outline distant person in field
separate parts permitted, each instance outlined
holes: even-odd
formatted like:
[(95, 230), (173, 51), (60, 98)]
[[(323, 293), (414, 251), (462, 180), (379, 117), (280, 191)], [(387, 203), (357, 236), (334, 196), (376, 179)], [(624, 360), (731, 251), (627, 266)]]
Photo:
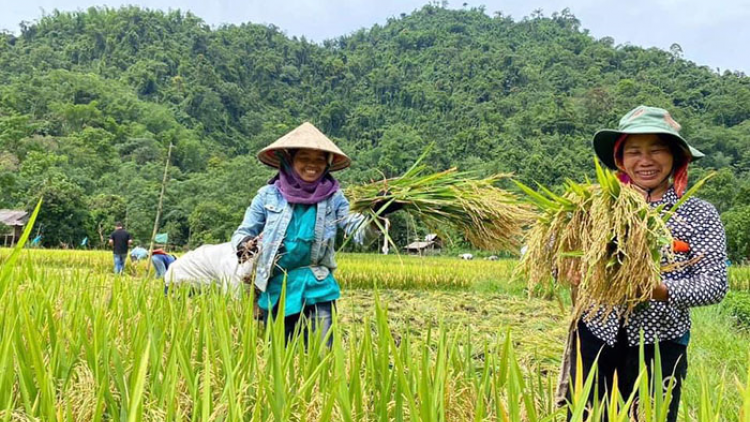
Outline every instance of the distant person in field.
[[(177, 258), (175, 255), (166, 253), (163, 249), (155, 249), (151, 255), (151, 262), (155, 270), (155, 277), (162, 278), (171, 264), (175, 262)], [(132, 262), (136, 262), (148, 258), (148, 250), (139, 246), (137, 246), (130, 251), (130, 257)]]
[(148, 250), (140, 246), (135, 246), (130, 252), (130, 259), (134, 262), (139, 261), (148, 257)]
[[(592, 308), (579, 321), (567, 347), (571, 352), (568, 356), (570, 383), (576, 378), (576, 349), (574, 339), (579, 337), (584, 380), (598, 357), (597, 383), (600, 403), (612, 390), (612, 383), (616, 371), (619, 391), (626, 399), (635, 388), (634, 384), (639, 374), (639, 346), (642, 333), (649, 373), (653, 371), (655, 346), (658, 342), (661, 361), (661, 371), (666, 380), (675, 380), (667, 421), (676, 422), (681, 393), (688, 366), (687, 348), (691, 335), (690, 308), (718, 303), (727, 293), (726, 243), (724, 227), (714, 206), (693, 196), (681, 206), (667, 224), (675, 240), (673, 247), (676, 261), (685, 264), (681, 269), (662, 272), (662, 283), (653, 290), (652, 299), (635, 310), (626, 326), (618, 309), (605, 319), (600, 309)], [(593, 146), (599, 160), (608, 167), (617, 171), (621, 182), (638, 188), (652, 207), (664, 205), (669, 209), (674, 206), (687, 190), (689, 164), (704, 156), (680, 135), (680, 126), (667, 111), (659, 108), (639, 106), (621, 118), (618, 130), (601, 130), (594, 135)], [(579, 282), (578, 276), (568, 275), (573, 286)]]
[(152, 253), (151, 261), (153, 266), (155, 270), (155, 276), (158, 278), (162, 278), (166, 273), (168, 269), (178, 258), (173, 254), (169, 254), (162, 249), (155, 249)]
[(113, 249), (114, 263), (114, 274), (120, 274), (123, 272), (128, 254), (128, 250), (132, 242), (132, 238), (129, 232), (124, 229), (122, 222), (117, 222), (115, 225), (115, 229), (111, 234), (108, 243)]
[[(331, 326), (334, 303), (340, 296), (340, 288), (333, 274), (337, 267), (334, 257), (334, 245), (338, 227), (348, 235), (353, 234), (355, 242), (362, 243), (366, 227), (362, 227), (363, 215), (349, 212), (349, 204), (332, 173), (350, 166), (350, 159), (333, 142), (310, 123), (305, 123), (259, 152), (258, 157), (261, 162), (278, 170), (277, 174), (259, 191), (246, 211), (243, 221), (230, 240), (241, 258), (245, 253), (246, 245), (254, 245), (261, 234), (254, 284), (259, 292), (258, 305), (266, 318), (270, 311), (274, 316), (284, 317), (287, 338), (291, 337), (302, 321), (307, 318), (321, 336), (325, 336)], [(287, 279), (284, 315), (277, 315), (283, 282)], [(396, 211), (398, 207), (391, 207), (386, 213)]]

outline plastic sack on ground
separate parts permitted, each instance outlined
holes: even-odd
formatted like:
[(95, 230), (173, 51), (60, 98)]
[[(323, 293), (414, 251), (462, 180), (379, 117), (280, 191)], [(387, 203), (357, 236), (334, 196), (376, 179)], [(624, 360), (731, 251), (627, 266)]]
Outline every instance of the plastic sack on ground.
[(178, 258), (168, 269), (164, 278), (166, 287), (173, 286), (188, 285), (195, 288), (209, 287), (214, 283), (220, 286), (223, 292), (231, 294), (236, 297), (241, 295), (243, 288), (243, 279), (252, 275), (254, 260), (250, 260), (242, 264), (238, 263), (234, 248), (230, 242), (214, 245), (204, 245)]

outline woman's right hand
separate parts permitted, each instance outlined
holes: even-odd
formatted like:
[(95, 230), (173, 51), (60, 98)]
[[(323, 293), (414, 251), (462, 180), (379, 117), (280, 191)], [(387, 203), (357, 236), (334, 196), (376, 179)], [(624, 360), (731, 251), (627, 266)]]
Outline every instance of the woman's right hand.
[(561, 273), (564, 278), (572, 287), (577, 288), (581, 281), (581, 275), (579, 266), (577, 261), (573, 259), (567, 259), (564, 264), (564, 269)]
[(578, 287), (581, 281), (581, 274), (580, 269), (578, 263), (573, 259), (567, 259), (563, 265), (563, 271), (560, 271), (560, 276), (570, 285), (571, 289), (571, 299), (573, 304), (575, 304), (577, 300), (578, 291)]
[(262, 237), (262, 233), (261, 235), (253, 238), (247, 237), (240, 243), (237, 249), (236, 253), (239, 263), (241, 264), (255, 257), (258, 251), (260, 241)]

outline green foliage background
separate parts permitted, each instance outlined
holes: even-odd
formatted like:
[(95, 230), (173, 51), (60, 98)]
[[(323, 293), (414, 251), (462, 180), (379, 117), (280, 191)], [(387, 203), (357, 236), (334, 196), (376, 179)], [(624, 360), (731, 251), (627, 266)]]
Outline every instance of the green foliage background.
[(22, 27), (20, 35), (0, 34), (0, 207), (29, 207), (43, 194), (47, 205), (40, 216), (45, 245), (76, 244), (86, 235), (96, 244), (108, 235), (115, 220), (123, 220), (134, 235), (145, 241), (150, 234), (168, 144), (176, 144), (162, 227), (178, 245), (225, 241), (239, 222), (254, 193), (273, 174), (254, 159), (255, 152), (305, 120), (312, 121), (354, 158), (354, 167), (338, 175), (345, 184), (402, 173), (429, 142), (438, 143), (430, 159), (437, 169), (457, 166), (483, 174), (511, 171), (526, 183), (560, 184), (566, 177), (580, 180), (593, 174), (590, 140), (596, 129), (616, 126), (619, 116), (641, 103), (668, 108), (683, 126), (685, 136), (707, 154), (690, 176), (694, 181), (709, 169), (720, 169), (720, 174), (700, 195), (716, 205), (726, 221), (732, 259), (747, 258), (750, 215), (750, 78), (739, 72), (721, 74), (683, 59), (679, 44), (667, 51), (615, 44), (611, 38), (594, 39), (567, 9), (544, 18), (540, 12), (517, 22), (499, 12), (490, 17), (483, 8), (452, 10), (430, 5), (407, 15), (318, 45), (301, 38), (285, 36), (277, 27), (248, 24), (213, 29), (191, 13), (150, 11), (132, 7), (117, 9), (93, 8), (83, 12), (54, 12)]

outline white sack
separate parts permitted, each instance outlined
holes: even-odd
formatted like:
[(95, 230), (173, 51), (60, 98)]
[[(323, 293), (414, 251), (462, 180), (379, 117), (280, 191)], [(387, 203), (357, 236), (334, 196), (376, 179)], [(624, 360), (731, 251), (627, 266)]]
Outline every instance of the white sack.
[(235, 296), (239, 296), (242, 292), (243, 278), (252, 273), (254, 261), (250, 260), (240, 265), (234, 249), (230, 242), (214, 245), (204, 245), (180, 257), (169, 266), (164, 278), (166, 286), (187, 284), (193, 287), (207, 287), (216, 282), (224, 293), (230, 293)]

